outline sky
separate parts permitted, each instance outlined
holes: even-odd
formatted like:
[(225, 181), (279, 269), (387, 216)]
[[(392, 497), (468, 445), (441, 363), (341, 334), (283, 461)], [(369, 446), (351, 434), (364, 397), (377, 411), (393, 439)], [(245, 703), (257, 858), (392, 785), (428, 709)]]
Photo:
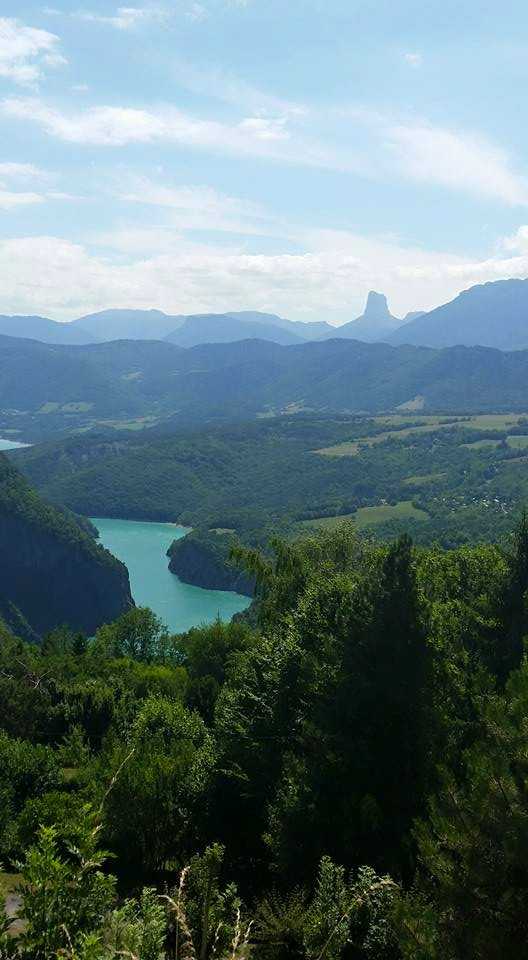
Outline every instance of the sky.
[(525, 92), (528, 86), (528, 9), (524, 0), (510, 0), (505, 9), (485, 0), (377, 0), (170, 0), (123, 7), (103, 0), (50, 0), (50, 6), (18, 0), (2, 0), (0, 7), (0, 313), (39, 314), (61, 320), (112, 307), (157, 308), (173, 314), (257, 309), (305, 321), (347, 322), (360, 315), (369, 289), (386, 293), (393, 315), (435, 307), (475, 283), (528, 275), (528, 126), (525, 121)]

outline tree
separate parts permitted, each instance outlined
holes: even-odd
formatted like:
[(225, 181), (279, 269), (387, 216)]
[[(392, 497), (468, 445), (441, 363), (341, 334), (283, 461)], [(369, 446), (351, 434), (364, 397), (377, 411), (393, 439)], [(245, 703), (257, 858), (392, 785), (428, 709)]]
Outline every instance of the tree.
[(100, 764), (109, 780), (114, 770), (120, 768), (120, 774), (105, 801), (105, 835), (111, 848), (117, 855), (120, 864), (136, 875), (149, 875), (154, 871), (162, 869), (169, 858), (182, 861), (189, 850), (191, 837), (195, 837), (204, 814), (205, 797), (215, 761), (214, 745), (202, 719), (178, 702), (159, 697), (145, 700), (133, 723), (127, 740), (111, 739)]
[(2, 811), (2, 818), (0, 822), (0, 856), (4, 859), (10, 860), (18, 852), (17, 819), (27, 801), (55, 788), (59, 782), (59, 768), (55, 755), (50, 748), (11, 738), (0, 730), (0, 807)]
[(161, 659), (166, 652), (168, 640), (168, 633), (160, 618), (148, 608), (134, 607), (125, 613), (111, 624), (106, 624), (99, 628), (96, 634), (92, 649), (95, 654), (102, 654), (108, 657), (129, 657), (133, 659), (148, 663), (157, 658)]
[(311, 583), (290, 619), (287, 635), (296, 652), (288, 664), (289, 685), (282, 697), (290, 712), (283, 734), (282, 769), (269, 805), (269, 824), (266, 836), (277, 872), (290, 878), (312, 871), (324, 852), (352, 867), (365, 862), (400, 872), (410, 868), (408, 845), (413, 818), (423, 807), (431, 773), (432, 726), (431, 693), (431, 657), (416, 580), (410, 540), (403, 538), (378, 557), (378, 568), (369, 563), (352, 574), (330, 574)]
[(101, 871), (106, 854), (98, 848), (98, 828), (94, 817), (86, 807), (77, 822), (75, 834), (61, 835), (60, 827), (42, 827), (37, 845), (30, 848), (22, 865), (22, 881), (20, 887), (22, 906), (21, 916), (25, 922), (25, 928), (20, 940), (22, 955), (33, 960), (48, 960), (62, 951), (66, 954), (82, 941), (85, 934), (99, 929), (115, 895), (115, 879)]
[(499, 627), (494, 662), (495, 671), (501, 683), (505, 683), (510, 672), (519, 667), (523, 655), (525, 638), (528, 634), (528, 515), (525, 511), (515, 532), (513, 540), (513, 550), (508, 559), (508, 574), (499, 599)]
[(520, 670), (512, 674), (504, 696), (489, 696), (483, 704), (479, 737), (466, 753), (463, 768), (457, 771), (444, 770), (442, 786), (431, 802), (428, 819), (420, 823), (416, 830), (421, 865), (416, 889), (407, 900), (403, 911), (402, 942), (409, 960), (465, 960), (468, 956), (484, 960), (522, 959), (528, 957), (528, 737), (526, 725), (528, 710), (528, 664), (525, 660)]

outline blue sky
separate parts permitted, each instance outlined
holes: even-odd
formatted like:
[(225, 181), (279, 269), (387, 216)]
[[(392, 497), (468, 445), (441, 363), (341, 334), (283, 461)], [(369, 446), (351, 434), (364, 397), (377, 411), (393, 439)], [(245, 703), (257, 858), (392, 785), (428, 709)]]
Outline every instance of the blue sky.
[(505, 11), (488, 2), (361, 2), (346, 0), (172, 0), (126, 6), (95, 0), (41, 4), (3, 0), (0, 19), (0, 313), (41, 313), (61, 320), (111, 306), (156, 307), (174, 313), (256, 308), (304, 320), (346, 321), (360, 314), (369, 288), (387, 293), (394, 314), (436, 306), (472, 283), (528, 274), (528, 131), (523, 114), (528, 75), (526, 5), (513, 0)]

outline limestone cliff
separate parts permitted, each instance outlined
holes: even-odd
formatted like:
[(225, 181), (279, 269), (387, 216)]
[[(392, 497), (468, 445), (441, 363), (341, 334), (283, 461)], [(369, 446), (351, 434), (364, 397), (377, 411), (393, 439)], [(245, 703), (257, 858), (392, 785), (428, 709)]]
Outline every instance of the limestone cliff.
[(133, 605), (127, 568), (100, 546), (74, 519), (44, 502), (12, 465), (4, 455), (0, 454), (0, 605), (4, 611), (16, 607), (35, 633), (41, 636), (60, 624), (67, 624), (91, 635), (100, 624), (113, 620)]
[(203, 588), (230, 591), (253, 596), (254, 585), (251, 579), (242, 571), (229, 562), (230, 550), (236, 539), (229, 534), (194, 530), (183, 539), (175, 540), (167, 552), (170, 558), (169, 569), (183, 581)]

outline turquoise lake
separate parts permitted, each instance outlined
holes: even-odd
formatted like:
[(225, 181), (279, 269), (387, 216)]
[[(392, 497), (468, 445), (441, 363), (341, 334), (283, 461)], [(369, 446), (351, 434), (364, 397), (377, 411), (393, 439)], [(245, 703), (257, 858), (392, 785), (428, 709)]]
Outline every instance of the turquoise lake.
[(4, 451), (17, 449), (29, 446), (28, 445), (20, 442), (7, 439), (3, 438), (0, 438), (0, 451)]
[(90, 518), (100, 532), (100, 542), (118, 558), (124, 562), (129, 570), (132, 594), (137, 606), (149, 606), (162, 620), (172, 632), (183, 632), (194, 626), (214, 621), (218, 617), (227, 621), (236, 613), (246, 609), (250, 602), (248, 597), (232, 592), (207, 590), (184, 583), (169, 571), (166, 552), (172, 541), (186, 535), (186, 528), (171, 524), (99, 518)]

